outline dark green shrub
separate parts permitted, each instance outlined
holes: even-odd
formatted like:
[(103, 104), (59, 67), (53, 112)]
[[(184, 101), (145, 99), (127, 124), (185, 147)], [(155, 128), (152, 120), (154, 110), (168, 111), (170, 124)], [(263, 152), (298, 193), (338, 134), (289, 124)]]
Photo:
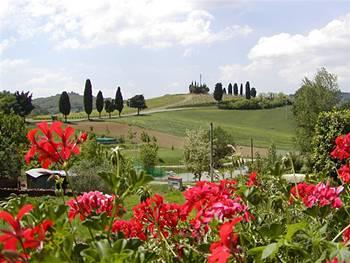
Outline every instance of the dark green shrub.
[(26, 136), (26, 131), (24, 119), (17, 115), (13, 114), (5, 114), (0, 112), (0, 178), (13, 178), (19, 176), (23, 162), (24, 156), (23, 152), (24, 146), (27, 141)]
[(348, 133), (350, 132), (350, 110), (332, 110), (334, 111), (320, 113), (317, 120), (315, 128), (315, 132), (312, 141), (312, 159), (314, 163), (314, 169), (315, 171), (324, 175), (329, 175), (336, 176), (336, 172), (334, 168), (337, 166), (337, 161), (331, 158), (330, 153), (333, 149), (335, 140), (337, 136)]

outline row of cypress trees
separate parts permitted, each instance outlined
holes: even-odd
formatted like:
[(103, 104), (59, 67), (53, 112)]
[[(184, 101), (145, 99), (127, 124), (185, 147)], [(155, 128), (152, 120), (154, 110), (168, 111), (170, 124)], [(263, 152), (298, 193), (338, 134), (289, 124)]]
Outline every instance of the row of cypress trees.
[[(124, 102), (120, 87), (118, 87), (116, 92), (115, 99), (104, 99), (101, 89), (98, 93), (96, 99), (96, 109), (99, 113), (99, 118), (101, 118), (101, 113), (104, 108), (106, 112), (109, 113), (109, 117), (111, 118), (111, 113), (116, 109), (119, 113), (119, 118), (124, 107)], [(88, 117), (88, 120), (90, 120), (90, 116), (92, 112), (93, 108), (93, 104), (92, 85), (90, 79), (86, 79), (83, 99), (84, 109)], [(67, 121), (67, 117), (70, 113), (71, 107), (69, 96), (67, 92), (63, 91), (60, 97), (59, 102), (59, 110), (64, 116), (66, 123)]]
[[(228, 86), (227, 93), (225, 87), (224, 89), (222, 83), (216, 83), (213, 94), (215, 100), (219, 102), (222, 100), (223, 96), (227, 94), (230, 95), (238, 96), (238, 84), (236, 83), (235, 82), (233, 86), (232, 85), (230, 82)], [(252, 97), (255, 98), (257, 93), (255, 88), (250, 88), (250, 84), (248, 80), (245, 85), (245, 95), (246, 99), (251, 99)], [(240, 84), (239, 95), (242, 96), (243, 96), (243, 85), (242, 83)]]

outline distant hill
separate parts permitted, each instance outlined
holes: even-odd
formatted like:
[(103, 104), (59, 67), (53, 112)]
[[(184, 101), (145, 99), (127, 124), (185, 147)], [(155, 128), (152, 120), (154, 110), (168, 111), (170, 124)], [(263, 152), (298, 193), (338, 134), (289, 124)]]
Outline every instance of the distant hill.
[[(56, 94), (58, 95), (42, 98), (38, 98), (33, 100), (33, 104), (36, 108), (33, 112), (34, 115), (43, 114), (55, 114), (59, 113), (58, 105), (60, 96), (62, 94)], [(79, 94), (70, 91), (69, 95), (71, 106), (71, 112), (80, 112), (84, 111), (83, 100), (83, 96)], [(93, 105), (95, 105), (95, 101), (96, 99), (94, 96), (93, 98)]]
[(341, 100), (344, 101), (350, 100), (350, 93), (348, 92), (341, 92)]

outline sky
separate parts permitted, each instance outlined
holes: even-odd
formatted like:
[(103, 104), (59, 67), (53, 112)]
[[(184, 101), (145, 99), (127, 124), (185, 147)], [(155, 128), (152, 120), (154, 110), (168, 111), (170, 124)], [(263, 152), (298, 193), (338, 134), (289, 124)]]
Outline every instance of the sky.
[(213, 91), (214, 84), (221, 81), (225, 87), (231, 82), (243, 83), (247, 81), (260, 92), (282, 92), (290, 94), (299, 88), (304, 77), (312, 78), (320, 67), (324, 67), (330, 72), (337, 75), (341, 90), (350, 92), (350, 0), (268, 1), (226, 0), (23, 0), (0, 0), (0, 90), (19, 91), (31, 91), (34, 98), (58, 94), (63, 91), (83, 93), (85, 79), (90, 78), (95, 96), (100, 89), (105, 97), (114, 95), (119, 85), (125, 98), (138, 94), (144, 94), (146, 98), (169, 94), (188, 92), (188, 85), (193, 81), (198, 81), (201, 73), (202, 79)]

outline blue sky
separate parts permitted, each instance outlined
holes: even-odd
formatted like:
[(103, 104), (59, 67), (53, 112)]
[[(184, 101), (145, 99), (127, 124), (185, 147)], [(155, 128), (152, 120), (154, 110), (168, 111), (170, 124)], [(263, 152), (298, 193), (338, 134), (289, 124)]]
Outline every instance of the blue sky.
[(148, 98), (170, 93), (187, 93), (189, 83), (193, 80), (198, 80), (201, 72), (205, 81), (212, 89), (216, 82), (222, 82), (225, 86), (229, 83), (249, 81), (260, 92), (279, 92), (292, 93), (298, 88), (304, 76), (312, 77), (319, 67), (325, 67), (331, 72), (337, 75), (341, 89), (350, 92), (350, 1), (261, 1), (219, 0), (215, 1), (201, 0), (98, 0), (93, 1), (67, 0), (1, 0), (0, 5), (0, 89), (13, 90), (31, 90), (34, 97), (41, 97), (60, 93), (64, 90), (82, 93), (86, 78), (91, 78), (95, 95), (101, 89), (105, 96), (113, 96), (118, 85), (126, 98), (136, 94), (143, 94)]

